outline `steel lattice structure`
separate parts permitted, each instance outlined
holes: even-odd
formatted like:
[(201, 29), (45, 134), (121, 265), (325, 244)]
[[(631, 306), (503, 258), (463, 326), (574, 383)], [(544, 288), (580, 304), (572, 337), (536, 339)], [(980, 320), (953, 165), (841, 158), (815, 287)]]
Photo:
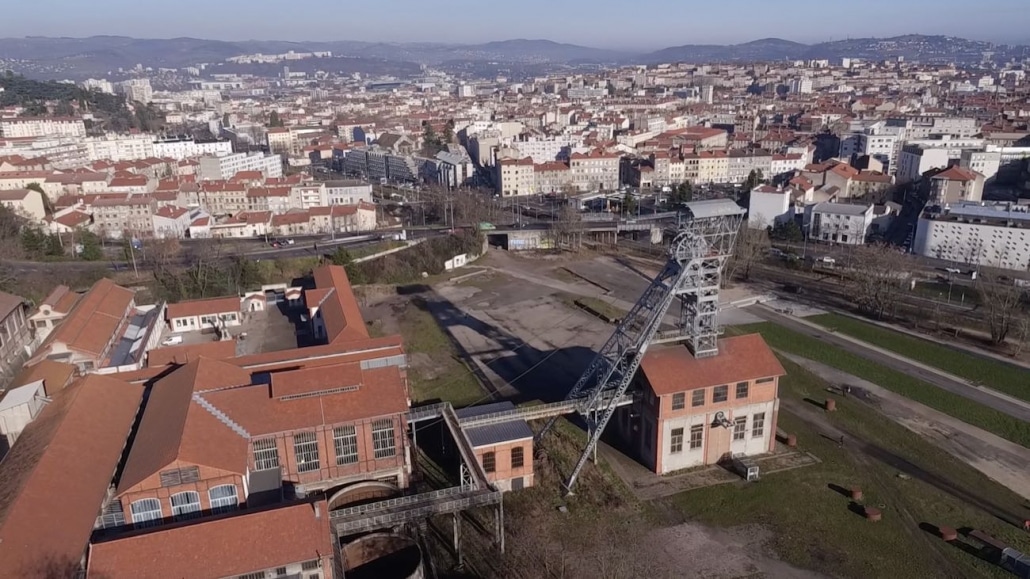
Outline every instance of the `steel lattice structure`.
[[(594, 451), (602, 433), (629, 387), (650, 344), (663, 341), (685, 340), (696, 357), (715, 356), (718, 352), (718, 298), (723, 266), (731, 255), (744, 211), (731, 200), (714, 200), (687, 203), (686, 223), (681, 226), (671, 246), (667, 263), (612, 334), (567, 396), (586, 421), (588, 428), (587, 445), (565, 484), (570, 493), (580, 472)], [(682, 302), (677, 330), (667, 334), (658, 334), (661, 324), (672, 303), (678, 298)], [(547, 434), (557, 418), (548, 423), (539, 436)]]

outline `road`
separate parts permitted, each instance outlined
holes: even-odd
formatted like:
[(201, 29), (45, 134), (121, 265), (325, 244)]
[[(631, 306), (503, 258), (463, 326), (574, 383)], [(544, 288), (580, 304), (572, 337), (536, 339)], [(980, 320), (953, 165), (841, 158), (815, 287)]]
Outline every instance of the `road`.
[(861, 344), (854, 340), (804, 322), (796, 318), (778, 313), (766, 306), (758, 305), (747, 310), (761, 318), (802, 334), (816, 338), (823, 342), (905, 374), (919, 379), (941, 389), (958, 395), (1023, 421), (1030, 421), (1030, 405), (1014, 403), (1011, 398), (1000, 396), (948, 376), (910, 360)]

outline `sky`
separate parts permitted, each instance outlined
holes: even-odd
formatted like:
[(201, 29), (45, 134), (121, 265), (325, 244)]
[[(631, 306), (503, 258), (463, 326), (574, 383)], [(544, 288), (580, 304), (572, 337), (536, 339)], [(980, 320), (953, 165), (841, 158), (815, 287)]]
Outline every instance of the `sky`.
[(339, 40), (472, 43), (519, 38), (540, 38), (602, 48), (648, 50), (684, 44), (730, 44), (773, 36), (808, 43), (855, 37), (886, 36), (914, 33), (943, 34), (997, 42), (1030, 42), (1030, 7), (1027, 0), (500, 0), (404, 0), (304, 2), (277, 0), (174, 0), (160, 3), (150, 0), (9, 0), (0, 11), (0, 37), (121, 35), (142, 38), (168, 38), (184, 36), (225, 40)]

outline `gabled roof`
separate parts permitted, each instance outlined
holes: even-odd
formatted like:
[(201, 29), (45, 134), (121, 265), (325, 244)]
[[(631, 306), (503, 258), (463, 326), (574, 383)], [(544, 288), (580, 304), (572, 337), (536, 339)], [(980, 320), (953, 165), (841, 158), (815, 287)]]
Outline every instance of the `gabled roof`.
[(761, 378), (782, 376), (786, 373), (778, 360), (759, 333), (728, 338), (719, 341), (719, 355), (696, 359), (684, 344), (649, 349), (641, 364), (641, 372), (656, 394), (660, 396), (702, 388)]
[(247, 462), (247, 441), (208, 411), (193, 395), (208, 390), (249, 385), (252, 379), (248, 372), (234, 365), (204, 358), (199, 358), (156, 380), (153, 385), (117, 490), (120, 495), (163, 469), (174, 461), (206, 466), (245, 475)]
[(329, 343), (333, 343), (359, 339), (369, 337), (365, 324), (345, 270), (342, 266), (328, 265), (314, 269), (312, 273), (317, 289), (336, 289), (321, 300), (320, 310), (328, 338)]
[(103, 278), (96, 282), (90, 290), (80, 298), (73, 309), (48, 337), (33, 359), (45, 357), (49, 352), (49, 346), (56, 342), (65, 343), (69, 349), (95, 356), (103, 355), (105, 347), (119, 326), (134, 297), (134, 292), (118, 285), (109, 279)]
[(142, 398), (143, 387), (100, 375), (90, 375), (57, 393), (36, 419), (26, 427), (0, 467), (0, 567), (6, 576), (43, 577), (45, 565), (66, 565), (78, 562), (85, 550), (103, 502), (116, 470)]
[[(320, 559), (333, 553), (328, 511), (324, 502), (298, 504), (269, 510), (243, 511), (230, 517), (208, 519), (191, 525), (163, 528), (147, 533), (91, 545), (87, 577), (98, 579), (163, 579), (167, 578), (216, 579), (232, 577), (298, 562)], [(333, 574), (327, 569), (326, 577)]]

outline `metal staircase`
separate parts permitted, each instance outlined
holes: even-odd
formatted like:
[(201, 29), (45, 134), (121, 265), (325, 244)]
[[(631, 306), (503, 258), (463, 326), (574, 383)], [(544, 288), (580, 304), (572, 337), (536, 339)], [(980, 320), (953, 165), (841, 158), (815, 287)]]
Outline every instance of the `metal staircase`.
[[(682, 301), (678, 335), (662, 335), (663, 341), (686, 341), (695, 357), (715, 356), (718, 352), (719, 328), (717, 322), (719, 290), (722, 268), (731, 254), (744, 211), (731, 200), (714, 200), (687, 203), (687, 218), (671, 245), (666, 265), (615, 330), (567, 396), (566, 403), (572, 405), (584, 418), (588, 427), (586, 447), (565, 484), (567, 492), (571, 492), (579, 474), (594, 451), (604, 429), (618, 407), (625, 403), (627, 392), (648, 348), (654, 341), (664, 317), (674, 301)], [(555, 415), (537, 437), (545, 435), (558, 419)]]

